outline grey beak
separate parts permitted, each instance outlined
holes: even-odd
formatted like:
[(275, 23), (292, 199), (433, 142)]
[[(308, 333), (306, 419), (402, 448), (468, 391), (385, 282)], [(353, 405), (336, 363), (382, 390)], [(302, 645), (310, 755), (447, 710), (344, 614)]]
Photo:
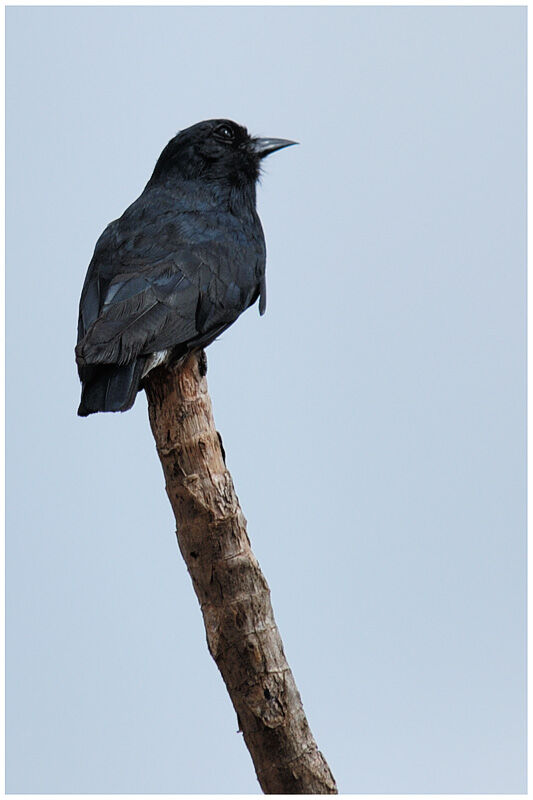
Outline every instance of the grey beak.
[(254, 138), (252, 141), (253, 151), (260, 159), (272, 153), (283, 148), (299, 143), (291, 140), (272, 138)]

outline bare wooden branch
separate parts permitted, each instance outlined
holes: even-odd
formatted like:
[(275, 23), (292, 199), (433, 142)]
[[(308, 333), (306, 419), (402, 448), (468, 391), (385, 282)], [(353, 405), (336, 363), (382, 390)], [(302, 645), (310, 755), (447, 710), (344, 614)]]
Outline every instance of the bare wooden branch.
[(251, 550), (244, 518), (226, 465), (220, 437), (216, 430), (207, 388), (205, 354), (192, 355), (180, 366), (158, 368), (151, 373), (146, 383), (150, 420), (166, 481), (166, 489), (176, 518), (178, 543), (188, 568), (203, 614), (209, 649), (219, 668), (233, 704), (263, 792), (270, 794), (337, 794), (334, 778), (311, 733), (273, 615), (268, 585)]

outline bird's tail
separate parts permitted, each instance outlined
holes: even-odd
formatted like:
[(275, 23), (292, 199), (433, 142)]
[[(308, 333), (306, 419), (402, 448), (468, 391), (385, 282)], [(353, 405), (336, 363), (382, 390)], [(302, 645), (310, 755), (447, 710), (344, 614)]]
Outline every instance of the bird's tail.
[(84, 417), (97, 412), (125, 411), (132, 407), (139, 388), (145, 362), (145, 358), (138, 358), (133, 362), (124, 366), (108, 365), (93, 365), (84, 367), (82, 376), (82, 393), (81, 400), (78, 410), (78, 415)]

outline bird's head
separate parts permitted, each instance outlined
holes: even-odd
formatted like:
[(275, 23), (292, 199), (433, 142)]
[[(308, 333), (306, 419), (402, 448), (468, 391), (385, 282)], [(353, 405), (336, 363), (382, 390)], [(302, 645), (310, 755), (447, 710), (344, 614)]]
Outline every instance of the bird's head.
[(251, 137), (245, 128), (232, 121), (224, 119), (214, 119), (198, 123), (180, 132), (168, 143), (158, 160), (151, 181), (158, 181), (175, 176), (183, 179), (216, 180), (228, 181), (234, 184), (255, 182), (259, 175), (261, 160), (272, 152), (297, 143), (284, 139)]

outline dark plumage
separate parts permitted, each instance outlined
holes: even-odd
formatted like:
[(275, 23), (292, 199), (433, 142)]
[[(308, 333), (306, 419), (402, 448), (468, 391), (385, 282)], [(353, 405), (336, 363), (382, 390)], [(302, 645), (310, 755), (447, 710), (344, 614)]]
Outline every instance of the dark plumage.
[(293, 143), (287, 140), (251, 138), (245, 128), (227, 120), (208, 120), (180, 132), (166, 145), (141, 196), (115, 221), (110, 224), (99, 239), (85, 279), (80, 302), (76, 359), (83, 392), (78, 412), (81, 417), (100, 411), (124, 411), (132, 406), (144, 375), (171, 353), (174, 359), (208, 345), (259, 298), (259, 313), (265, 313), (265, 239), (255, 207), (255, 189), (261, 158)]

